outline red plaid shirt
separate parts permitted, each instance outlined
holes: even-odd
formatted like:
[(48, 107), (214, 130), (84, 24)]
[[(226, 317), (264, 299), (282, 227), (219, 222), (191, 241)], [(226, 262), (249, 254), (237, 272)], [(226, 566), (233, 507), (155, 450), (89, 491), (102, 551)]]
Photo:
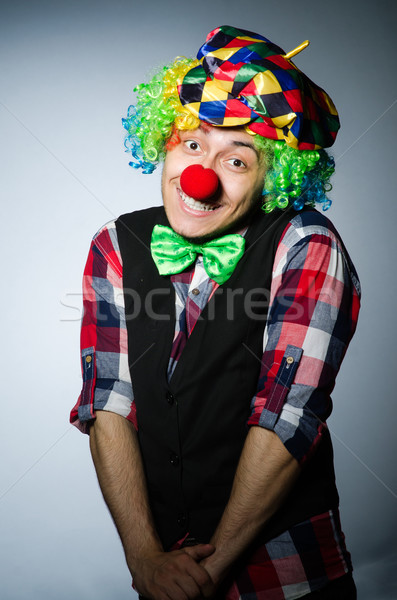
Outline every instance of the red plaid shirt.
[[(330, 395), (341, 363), (356, 326), (360, 300), (360, 286), (354, 267), (337, 233), (330, 222), (321, 214), (314, 211), (299, 214), (293, 218), (283, 232), (274, 260), (268, 319), (264, 334), (262, 366), (248, 424), (261, 426), (273, 430), (296, 459), (303, 464), (319, 442), (332, 406)], [(115, 223), (111, 222), (98, 232), (92, 242), (83, 278), (84, 311), (81, 336), (83, 387), (81, 395), (71, 414), (71, 422), (84, 432), (88, 432), (88, 424), (95, 416), (95, 410), (109, 410), (127, 418), (137, 427), (133, 389), (129, 369), (122, 277), (122, 263), (118, 244)], [(293, 600), (322, 587), (351, 570), (350, 556), (346, 549), (337, 511), (330, 511), (301, 523), (269, 542), (252, 556), (244, 572), (238, 575), (228, 595), (228, 599)], [(176, 327), (167, 375), (172, 374), (185, 343), (204, 307), (218, 286), (205, 274), (200, 256), (192, 269), (172, 277), (175, 290)], [(293, 380), (288, 389), (279, 383), (283, 356), (291, 346), (301, 348), (301, 358)]]

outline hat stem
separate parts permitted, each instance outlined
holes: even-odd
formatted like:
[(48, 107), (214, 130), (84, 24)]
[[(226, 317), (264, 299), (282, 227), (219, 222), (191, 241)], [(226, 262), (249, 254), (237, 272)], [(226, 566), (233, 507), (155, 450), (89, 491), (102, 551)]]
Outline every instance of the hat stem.
[(303, 42), (297, 47), (286, 54), (284, 55), (284, 59), (289, 60), (296, 55), (306, 48), (309, 44), (310, 43), (309, 40), (307, 40)]

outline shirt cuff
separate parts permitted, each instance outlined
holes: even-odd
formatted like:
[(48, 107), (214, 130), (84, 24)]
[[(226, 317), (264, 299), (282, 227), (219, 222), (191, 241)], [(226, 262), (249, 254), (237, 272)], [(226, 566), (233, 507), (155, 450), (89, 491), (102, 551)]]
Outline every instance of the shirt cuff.
[(134, 426), (137, 430), (136, 409), (133, 397), (131, 382), (113, 378), (105, 378), (98, 377), (99, 371), (97, 367), (100, 361), (100, 357), (101, 353), (97, 353), (93, 347), (81, 349), (81, 357), (83, 384), (81, 393), (77, 403), (71, 412), (70, 418), (70, 422), (84, 433), (89, 433), (89, 428), (90, 424), (96, 417), (96, 410), (103, 410), (116, 413), (128, 419)]

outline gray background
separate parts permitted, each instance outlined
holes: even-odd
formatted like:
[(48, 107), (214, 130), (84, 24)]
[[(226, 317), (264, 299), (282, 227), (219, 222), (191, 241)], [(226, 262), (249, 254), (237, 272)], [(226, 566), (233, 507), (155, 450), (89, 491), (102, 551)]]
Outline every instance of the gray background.
[(342, 234), (362, 279), (363, 305), (357, 333), (343, 365), (334, 394), (334, 414), (330, 420), (334, 441), (343, 525), (353, 557), (360, 600), (385, 600), (397, 597), (396, 550), (395, 387), (393, 383), (397, 368), (395, 346), (395, 205), (394, 182), (395, 171), (396, 107), (394, 23), (396, 15), (387, 1), (298, 1), (221, 0), (135, 2), (130, 0), (96, 1), (1, 1), (0, 6), (0, 119), (2, 283), (2, 401), (0, 448), (0, 596), (6, 600), (123, 599), (134, 598), (120, 544), (99, 492), (88, 449), (88, 439), (67, 424), (69, 411), (80, 389), (79, 326), (81, 309), (80, 280), (91, 237), (103, 223), (124, 212), (159, 203), (159, 172), (147, 177), (130, 169), (122, 148), (123, 132), (120, 122), (132, 97), (132, 86), (145, 79), (151, 68), (180, 54), (193, 56), (211, 29), (224, 23), (258, 31), (289, 51), (308, 37), (312, 44), (295, 62), (330, 93), (340, 112), (343, 126), (333, 150), (338, 166), (332, 193), (334, 204), (328, 214)]

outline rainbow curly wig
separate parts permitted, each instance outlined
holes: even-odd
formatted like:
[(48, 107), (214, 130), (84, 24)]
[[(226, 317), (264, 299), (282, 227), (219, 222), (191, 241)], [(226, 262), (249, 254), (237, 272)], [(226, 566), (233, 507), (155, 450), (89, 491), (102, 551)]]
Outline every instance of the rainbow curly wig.
[[(200, 64), (198, 60), (179, 56), (175, 61), (161, 68), (148, 83), (141, 83), (134, 90), (137, 95), (136, 104), (129, 107), (127, 117), (121, 121), (127, 132), (125, 139), (126, 152), (131, 152), (133, 159), (129, 164), (136, 169), (141, 168), (144, 173), (152, 173), (158, 164), (164, 160), (166, 151), (179, 142), (177, 130), (193, 130), (200, 126), (201, 121), (182, 105), (178, 92), (177, 85), (189, 71)], [(292, 147), (281, 140), (270, 139), (257, 134), (252, 136), (268, 167), (264, 182), (263, 197), (263, 209), (269, 213), (276, 208), (284, 209), (290, 206), (299, 211), (306, 205), (314, 207), (318, 203), (325, 211), (330, 207), (331, 201), (326, 195), (332, 188), (329, 180), (334, 171), (334, 159), (324, 150), (300, 150)]]

